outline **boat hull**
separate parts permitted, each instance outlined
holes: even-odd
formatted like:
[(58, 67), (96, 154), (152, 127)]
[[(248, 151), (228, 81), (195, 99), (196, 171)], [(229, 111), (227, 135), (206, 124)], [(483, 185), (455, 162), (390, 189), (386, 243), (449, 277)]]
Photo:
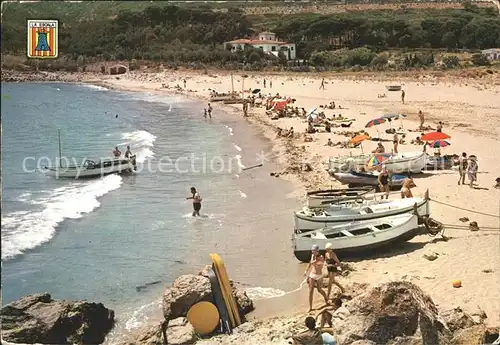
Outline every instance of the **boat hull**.
[(363, 187), (359, 188), (351, 188), (337, 189), (318, 191), (311, 192), (307, 193), (308, 201), (308, 208), (314, 208), (329, 207), (330, 204), (336, 201), (340, 198), (356, 196), (361, 196), (366, 194), (370, 192), (374, 192), (376, 189), (369, 187)]
[(398, 174), (399, 173), (420, 173), (425, 168), (427, 160), (427, 155), (423, 152), (417, 154), (411, 153), (407, 154), (403, 153), (397, 154), (386, 160), (383, 163), (389, 172)]
[[(367, 173), (360, 173), (352, 171), (351, 172), (343, 173), (341, 172), (333, 174), (333, 177), (343, 184), (355, 186), (378, 186), (378, 176), (373, 174)], [(392, 187), (401, 187), (404, 180), (408, 176), (395, 174), (396, 175), (392, 175)]]
[(349, 207), (341, 206), (334, 210), (327, 216), (310, 216), (303, 214), (299, 211), (294, 213), (295, 232), (306, 232), (342, 223), (346, 223), (350, 222), (376, 219), (415, 212), (415, 202), (417, 205), (416, 214), (422, 217), (430, 215), (430, 210), (429, 199), (413, 198), (411, 199), (399, 199), (408, 204), (402, 207), (398, 207), (394, 204), (386, 203), (386, 209), (373, 213), (358, 213), (351, 211)]
[(352, 170), (358, 170), (363, 167), (364, 167), (367, 161), (372, 155), (361, 155), (359, 156), (335, 157), (329, 159), (329, 172), (331, 175), (336, 172), (344, 172)]
[[(294, 254), (297, 259), (303, 262), (309, 262), (311, 255), (311, 247), (315, 244), (319, 246), (320, 251), (324, 251), (326, 243), (331, 243), (333, 251), (340, 257), (352, 257), (375, 253), (377, 250), (398, 242), (404, 242), (411, 239), (420, 232), (417, 217), (412, 215), (402, 215), (391, 218), (399, 218), (404, 220), (404, 222), (388, 229), (369, 232), (361, 235), (330, 238), (319, 238), (307, 237), (295, 234), (293, 240), (293, 244)], [(347, 232), (352, 228), (362, 228), (366, 226), (381, 224), (386, 224), (385, 220), (390, 219), (390, 217), (379, 221), (373, 220), (348, 224), (333, 231), (340, 232), (343, 227)], [(318, 232), (328, 231), (328, 229), (322, 230), (318, 230)]]
[(122, 161), (107, 166), (93, 167), (84, 166), (82, 167), (74, 167), (50, 168), (46, 168), (45, 173), (46, 175), (57, 178), (71, 178), (75, 179), (84, 178), (93, 178), (107, 175), (117, 173), (119, 174), (124, 173), (128, 173), (134, 171), (136, 167), (131, 161), (126, 161), (122, 160)]

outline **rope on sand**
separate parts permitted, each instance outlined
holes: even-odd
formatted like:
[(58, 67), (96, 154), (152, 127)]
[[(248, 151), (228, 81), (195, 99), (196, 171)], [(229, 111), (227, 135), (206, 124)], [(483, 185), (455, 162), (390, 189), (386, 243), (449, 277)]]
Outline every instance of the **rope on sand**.
[(469, 209), (464, 208), (446, 203), (433, 199), (429, 199), (429, 200), (437, 203), (440, 204), (454, 208), (469, 212), (481, 215), (497, 218), (500, 218), (500, 216), (477, 211)]

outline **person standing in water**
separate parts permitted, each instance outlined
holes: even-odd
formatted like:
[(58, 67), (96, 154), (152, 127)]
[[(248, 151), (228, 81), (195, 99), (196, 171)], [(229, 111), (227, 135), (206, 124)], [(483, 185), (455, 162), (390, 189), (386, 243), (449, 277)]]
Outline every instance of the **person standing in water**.
[(328, 304), (328, 298), (322, 287), (323, 276), (322, 271), (325, 261), (323, 256), (319, 252), (319, 246), (315, 244), (312, 247), (312, 256), (309, 264), (304, 272), (304, 275), (307, 276), (307, 280), (309, 287), (309, 312), (313, 310), (312, 306), (313, 302), (314, 289), (315, 287), (325, 300), (325, 303)]
[(193, 201), (193, 211), (192, 215), (193, 217), (198, 216), (200, 216), (201, 204), (202, 199), (200, 195), (197, 191), (195, 187), (191, 187), (190, 192), (191, 190), (192, 195), (191, 197), (187, 197), (186, 200), (192, 199)]
[(117, 148), (119, 147), (115, 147), (114, 151), (113, 149), (113, 154), (115, 158), (119, 158), (121, 155), (121, 151)]
[(207, 110), (205, 107), (204, 111), (204, 115), (203, 116), (206, 121), (207, 117)]
[(208, 103), (208, 114), (210, 120), (212, 117), (212, 107), (210, 103)]

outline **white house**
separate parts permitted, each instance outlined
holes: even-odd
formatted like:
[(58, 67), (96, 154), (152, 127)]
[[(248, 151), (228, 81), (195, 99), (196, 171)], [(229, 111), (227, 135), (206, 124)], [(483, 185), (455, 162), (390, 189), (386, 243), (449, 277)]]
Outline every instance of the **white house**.
[(500, 48), (492, 48), (490, 49), (483, 50), (480, 52), (488, 58), (488, 60), (496, 60), (500, 59)]
[(239, 39), (227, 42), (225, 44), (226, 49), (230, 49), (231, 51), (235, 52), (239, 49), (244, 49), (245, 46), (251, 46), (255, 48), (262, 49), (265, 53), (270, 54), (277, 56), (281, 49), (288, 60), (292, 60), (296, 59), (296, 47), (294, 43), (290, 43), (276, 40), (276, 34), (271, 32), (261, 32), (256, 39)]

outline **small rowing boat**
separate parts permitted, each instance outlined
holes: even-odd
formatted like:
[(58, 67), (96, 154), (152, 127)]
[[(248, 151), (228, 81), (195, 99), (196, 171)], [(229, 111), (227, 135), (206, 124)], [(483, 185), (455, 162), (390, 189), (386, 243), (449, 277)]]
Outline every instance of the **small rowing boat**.
[(386, 88), (389, 91), (401, 91), (402, 87), (401, 85), (387, 85)]
[(370, 192), (374, 192), (376, 190), (371, 187), (361, 187), (357, 188), (350, 188), (334, 189), (313, 191), (307, 193), (308, 203), (308, 208), (314, 208), (329, 207), (331, 203), (343, 197), (348, 197), (359, 196), (364, 195)]
[(305, 232), (338, 224), (359, 221), (382, 218), (390, 216), (415, 212), (414, 207), (417, 206), (417, 215), (422, 216), (430, 216), (430, 210), (429, 201), (427, 192), (424, 198), (418, 197), (392, 200), (375, 198), (369, 199), (362, 196), (342, 199), (337, 202), (326, 209), (310, 209), (306, 207), (294, 213), (295, 232)]
[(292, 241), (293, 241), (294, 254), (297, 259), (303, 262), (309, 262), (311, 257), (311, 249), (312, 245), (319, 245), (320, 251), (324, 252), (325, 245), (330, 242), (333, 246), (332, 248), (339, 257), (359, 254), (369, 252), (381, 247), (400, 241), (407, 241), (414, 237), (418, 231), (418, 217), (413, 214), (403, 214), (394, 216), (336, 225), (304, 233), (294, 234)]
[[(343, 184), (350, 186), (348, 187), (361, 186), (378, 186), (378, 180), (379, 172), (362, 172), (351, 171), (347, 172), (341, 172), (333, 173), (331, 176)], [(391, 188), (397, 188), (402, 186), (403, 182), (407, 177), (406, 175), (396, 174), (392, 174), (391, 177), (392, 179)]]

